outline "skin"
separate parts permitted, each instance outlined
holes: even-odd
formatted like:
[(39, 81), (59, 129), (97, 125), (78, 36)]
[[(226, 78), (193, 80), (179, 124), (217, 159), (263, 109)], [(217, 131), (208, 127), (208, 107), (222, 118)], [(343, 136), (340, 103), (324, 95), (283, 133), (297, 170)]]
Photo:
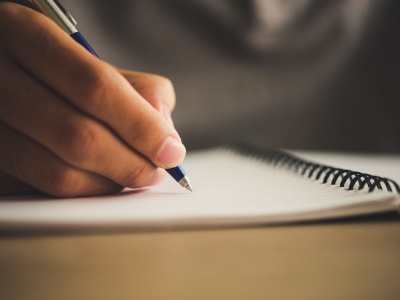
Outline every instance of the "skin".
[(0, 195), (9, 195), (40, 192), (59, 197), (74, 197), (116, 193), (125, 187), (138, 188), (158, 183), (166, 172), (162, 169), (174, 167), (182, 161), (185, 155), (185, 150), (171, 120), (171, 112), (175, 105), (175, 95), (173, 86), (169, 80), (161, 76), (117, 69), (93, 56), (73, 40), (48, 18), (28, 8), (10, 3), (0, 3)]

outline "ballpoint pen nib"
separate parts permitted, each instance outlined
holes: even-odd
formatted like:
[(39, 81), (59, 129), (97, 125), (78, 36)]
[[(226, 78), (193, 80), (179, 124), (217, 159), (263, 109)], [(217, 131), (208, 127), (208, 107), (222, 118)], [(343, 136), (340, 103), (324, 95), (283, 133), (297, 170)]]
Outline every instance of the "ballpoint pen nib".
[(184, 187), (188, 190), (192, 192), (193, 191), (189, 178), (186, 176), (184, 176), (179, 182), (179, 184), (183, 187)]
[(186, 189), (192, 192), (193, 192), (193, 190), (190, 184), (189, 184), (185, 186)]

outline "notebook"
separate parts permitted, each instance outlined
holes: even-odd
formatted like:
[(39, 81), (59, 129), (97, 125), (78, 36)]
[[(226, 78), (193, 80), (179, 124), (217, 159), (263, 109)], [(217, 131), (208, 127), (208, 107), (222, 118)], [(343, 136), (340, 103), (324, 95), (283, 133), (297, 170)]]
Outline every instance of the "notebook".
[[(43, 196), (22, 196), (0, 197), (0, 227), (1, 231), (24, 230), (98, 230), (117, 229), (148, 230), (262, 225), (291, 223), (371, 214), (398, 210), (400, 204), (399, 187), (395, 181), (381, 176), (373, 176), (363, 172), (351, 171), (347, 169), (334, 167), (283, 151), (259, 149), (245, 144), (206, 150), (187, 154), (184, 164), (194, 187), (192, 194), (168, 177), (158, 186), (132, 190), (127, 189), (116, 195), (69, 199), (59, 199)], [(379, 165), (379, 159), (366, 158), (359, 163), (365, 165)], [(396, 166), (395, 170), (400, 170), (400, 158), (393, 158), (387, 165)], [(336, 155), (336, 162), (349, 160), (352, 156)]]

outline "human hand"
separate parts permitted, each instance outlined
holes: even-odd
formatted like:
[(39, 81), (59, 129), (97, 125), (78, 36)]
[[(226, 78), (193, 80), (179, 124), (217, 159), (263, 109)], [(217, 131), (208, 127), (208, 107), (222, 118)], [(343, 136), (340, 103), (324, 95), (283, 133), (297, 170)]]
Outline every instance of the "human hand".
[(184, 158), (185, 150), (176, 131), (171, 124), (170, 113), (175, 103), (174, 91), (170, 82), (163, 77), (135, 72), (121, 71), (99, 60), (78, 44), (46, 17), (30, 9), (11, 3), (0, 3), (0, 115), (0, 194), (18, 194), (37, 191), (60, 197), (84, 196), (113, 193), (125, 187), (136, 188), (145, 186), (157, 181), (160, 176), (159, 168), (169, 168), (178, 165)]

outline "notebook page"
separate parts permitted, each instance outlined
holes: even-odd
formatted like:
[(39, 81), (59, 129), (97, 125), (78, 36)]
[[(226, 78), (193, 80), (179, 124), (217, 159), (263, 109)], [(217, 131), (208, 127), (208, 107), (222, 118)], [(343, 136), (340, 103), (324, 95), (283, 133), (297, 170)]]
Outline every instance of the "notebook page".
[(399, 198), (395, 194), (384, 192), (345, 191), (344, 189), (322, 184), (278, 168), (274, 168), (263, 162), (258, 161), (220, 149), (191, 154), (187, 158), (184, 165), (190, 176), (194, 189), (192, 194), (168, 177), (162, 184), (156, 187), (133, 191), (126, 191), (117, 195), (72, 199), (52, 199), (44, 197), (27, 198), (21, 197), (0, 198), (0, 228), (21, 227), (35, 227), (40, 228), (53, 227), (108, 227), (123, 226), (143, 228), (161, 228), (165, 226), (179, 227), (262, 224), (317, 219), (392, 210), (399, 206)]

